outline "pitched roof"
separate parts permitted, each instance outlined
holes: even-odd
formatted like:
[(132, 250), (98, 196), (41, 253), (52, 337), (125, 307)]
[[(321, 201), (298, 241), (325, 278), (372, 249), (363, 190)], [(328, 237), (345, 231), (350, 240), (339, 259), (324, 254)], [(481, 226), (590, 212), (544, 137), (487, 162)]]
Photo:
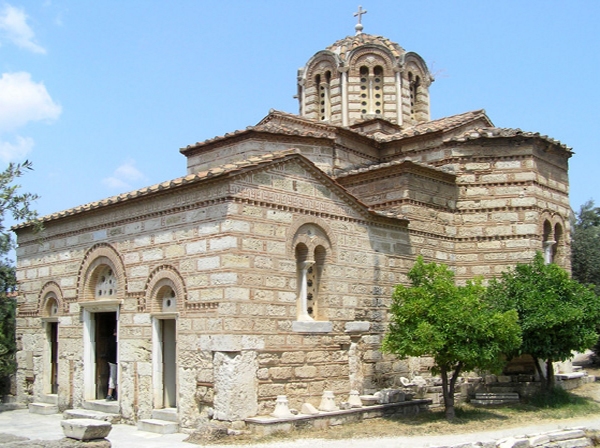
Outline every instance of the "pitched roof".
[[(54, 220), (101, 208), (110, 205), (122, 203), (133, 199), (140, 198), (169, 190), (180, 186), (193, 184), (223, 175), (231, 175), (250, 168), (256, 167), (280, 160), (294, 154), (298, 154), (298, 151), (294, 149), (289, 149), (252, 157), (251, 157), (204, 171), (187, 175), (157, 184), (121, 194), (61, 211), (41, 217), (40, 221), (45, 222)], [(14, 229), (28, 227), (30, 223), (23, 223), (13, 226)]]
[(485, 138), (493, 139), (496, 138), (512, 138), (516, 137), (531, 138), (538, 138), (558, 147), (571, 154), (573, 149), (557, 140), (537, 132), (526, 132), (516, 128), (481, 127), (481, 128), (471, 129), (458, 136), (451, 137), (445, 140), (446, 143), (453, 142), (463, 142)]
[(447, 169), (435, 167), (425, 163), (415, 161), (408, 157), (406, 157), (401, 159), (383, 163), (367, 166), (344, 172), (342, 172), (336, 176), (336, 179), (341, 179), (359, 175), (368, 173), (372, 173), (384, 169), (399, 166), (404, 166), (408, 167), (412, 166), (441, 175), (449, 179), (454, 180), (456, 176), (455, 174)]
[(327, 124), (304, 118), (296, 115), (271, 109), (268, 115), (262, 119), (259, 123), (254, 126), (249, 126), (243, 130), (239, 130), (219, 136), (181, 148), (180, 152), (184, 154), (199, 148), (234, 137), (259, 133), (321, 138), (335, 138), (335, 127)]
[(383, 142), (395, 141), (411, 137), (452, 130), (480, 119), (489, 126), (493, 126), (493, 124), (486, 114), (484, 109), (471, 111), (421, 123), (404, 129), (399, 133), (380, 137), (379, 140)]
[[(366, 212), (372, 215), (405, 220), (402, 215), (394, 214), (372, 210), (365, 204), (355, 197), (334, 179), (324, 173), (309, 160), (301, 154), (299, 150), (292, 148), (258, 156), (254, 156), (207, 170), (191, 174), (168, 181), (82, 205), (41, 217), (38, 221), (47, 222), (68, 217), (95, 210), (112, 205), (124, 203), (131, 200), (146, 197), (168, 191), (186, 185), (190, 185), (218, 177), (235, 175), (247, 170), (257, 168), (292, 157), (300, 157), (304, 162), (309, 164), (329, 181), (342, 191)], [(14, 230), (26, 228), (31, 226), (30, 221), (12, 226)]]

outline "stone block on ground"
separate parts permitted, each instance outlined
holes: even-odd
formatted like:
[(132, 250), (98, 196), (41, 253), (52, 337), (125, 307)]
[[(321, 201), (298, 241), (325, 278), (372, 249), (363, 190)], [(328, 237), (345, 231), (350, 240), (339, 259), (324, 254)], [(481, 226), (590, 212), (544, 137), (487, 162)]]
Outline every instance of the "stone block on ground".
[(185, 442), (199, 444), (199, 445), (208, 443), (218, 441), (227, 437), (228, 435), (228, 430), (227, 426), (223, 423), (213, 422), (209, 422), (193, 432), (183, 441)]
[(94, 419), (72, 419), (60, 421), (66, 437), (79, 440), (85, 441), (89, 440), (102, 439), (108, 436), (112, 428), (112, 424), (108, 422)]

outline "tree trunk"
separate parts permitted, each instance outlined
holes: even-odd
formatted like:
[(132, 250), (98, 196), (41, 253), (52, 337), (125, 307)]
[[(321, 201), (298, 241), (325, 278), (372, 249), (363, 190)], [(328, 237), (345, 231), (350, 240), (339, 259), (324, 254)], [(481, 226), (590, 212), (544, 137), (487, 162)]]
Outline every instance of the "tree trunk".
[(547, 383), (546, 388), (547, 392), (548, 392), (552, 391), (555, 386), (555, 377), (553, 365), (553, 360), (549, 358), (546, 362), (547, 372)]
[(543, 373), (539, 360), (537, 357), (533, 357), (534, 362), (539, 378), (542, 392), (546, 392), (547, 390), (547, 383), (546, 378)]
[(448, 372), (445, 366), (441, 368), (442, 387), (443, 397), (445, 409), (445, 414), (448, 421), (452, 421), (455, 419), (454, 398), (453, 394), (451, 394), (449, 389), (450, 387), (448, 379)]
[(442, 387), (445, 410), (445, 414), (448, 421), (452, 421), (456, 418), (454, 403), (455, 405), (454, 393), (455, 395), (455, 385), (458, 378), (459, 373), (462, 367), (462, 363), (458, 363), (452, 373), (453, 375), (449, 381), (448, 376), (448, 369), (445, 367), (441, 367)]

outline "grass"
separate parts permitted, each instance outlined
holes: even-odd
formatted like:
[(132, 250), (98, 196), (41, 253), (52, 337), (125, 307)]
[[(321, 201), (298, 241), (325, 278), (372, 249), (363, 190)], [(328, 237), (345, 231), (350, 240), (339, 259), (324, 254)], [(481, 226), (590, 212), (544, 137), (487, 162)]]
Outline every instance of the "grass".
[(541, 395), (535, 396), (521, 403), (490, 408), (474, 407), (468, 404), (463, 404), (456, 407), (456, 419), (452, 422), (446, 421), (444, 409), (438, 409), (412, 417), (405, 417), (401, 419), (372, 419), (362, 422), (330, 427), (325, 429), (304, 429), (267, 436), (245, 435), (227, 438), (218, 442), (228, 444), (271, 443), (302, 438), (339, 439), (378, 437), (393, 437), (400, 434), (404, 436), (419, 435), (439, 435), (463, 432), (481, 432), (500, 427), (504, 428), (547, 423), (551, 421), (582, 417), (600, 416), (600, 404), (592, 399), (600, 397), (600, 383), (592, 383), (581, 392), (568, 392), (558, 388), (546, 396)]

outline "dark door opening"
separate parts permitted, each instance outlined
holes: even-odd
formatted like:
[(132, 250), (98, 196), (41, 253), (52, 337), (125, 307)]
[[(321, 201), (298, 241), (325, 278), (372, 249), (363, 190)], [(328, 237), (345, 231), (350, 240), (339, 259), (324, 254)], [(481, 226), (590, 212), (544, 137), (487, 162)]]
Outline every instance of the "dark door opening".
[(103, 312), (101, 313), (94, 313), (95, 329), (95, 356), (96, 371), (95, 376), (96, 388), (96, 399), (101, 399), (107, 397), (109, 377), (109, 361), (116, 363), (117, 349), (116, 337), (114, 335), (117, 323), (117, 312)]
[(58, 322), (48, 322), (48, 336), (50, 352), (50, 394), (58, 394)]

